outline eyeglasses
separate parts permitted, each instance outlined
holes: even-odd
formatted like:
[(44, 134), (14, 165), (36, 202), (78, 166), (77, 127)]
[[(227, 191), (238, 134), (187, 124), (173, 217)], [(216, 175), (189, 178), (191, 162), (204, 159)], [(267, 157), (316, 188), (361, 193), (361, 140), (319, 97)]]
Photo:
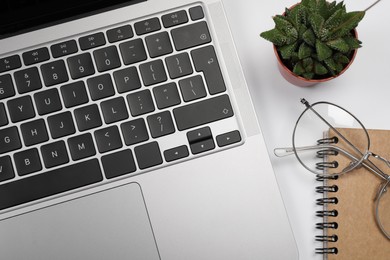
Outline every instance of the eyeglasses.
[[(370, 138), (367, 130), (361, 122), (351, 113), (345, 109), (332, 103), (326, 102), (319, 102), (311, 104), (303, 98), (301, 102), (307, 107), (299, 117), (295, 125), (292, 138), (292, 147), (288, 148), (276, 148), (274, 152), (276, 156), (280, 157), (294, 154), (298, 160), (308, 171), (325, 178), (331, 178), (348, 173), (357, 168), (363, 166), (383, 180), (377, 192), (375, 200), (375, 218), (378, 226), (385, 236), (390, 240), (390, 196), (388, 189), (390, 186), (390, 176), (383, 171), (375, 164), (369, 158), (377, 158), (386, 168), (390, 168), (390, 161), (370, 151)], [(340, 155), (347, 159), (348, 164), (344, 165), (340, 165), (335, 158)], [(348, 129), (348, 133), (353, 134), (353, 138), (347, 136), (345, 129)], [(317, 162), (319, 158), (322, 158), (321, 162)]]

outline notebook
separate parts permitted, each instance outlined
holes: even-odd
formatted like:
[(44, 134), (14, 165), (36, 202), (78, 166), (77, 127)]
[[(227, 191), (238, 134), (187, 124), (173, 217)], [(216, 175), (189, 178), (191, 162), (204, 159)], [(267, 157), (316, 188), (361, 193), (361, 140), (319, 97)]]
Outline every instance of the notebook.
[(81, 1), (13, 0), (1, 2), (0, 14), (0, 252), (3, 259), (275, 259), (298, 259), (297, 249), (247, 87), (234, 46), (221, 0), (194, 1), (182, 0), (113, 1), (95, 0)]
[[(324, 210), (328, 212), (333, 212), (337, 211), (337, 216), (327, 216), (316, 226), (324, 231), (324, 235), (333, 237), (328, 241), (324, 243), (324, 249), (316, 249), (320, 253), (326, 252), (327, 259), (389, 259), (390, 251), (390, 241), (382, 234), (375, 221), (375, 205), (374, 201), (378, 191), (379, 186), (383, 180), (363, 167), (356, 169), (337, 178), (319, 178), (324, 183), (316, 189), (325, 196), (317, 201), (321, 204), (326, 199), (330, 199), (324, 206)], [(390, 158), (390, 150), (387, 144), (390, 137), (390, 131), (386, 130), (368, 130), (371, 143), (369, 150), (385, 158)], [(353, 143), (359, 145), (362, 141), (357, 138), (362, 130), (343, 128), (338, 130)], [(329, 156), (328, 161), (338, 161), (338, 169), (348, 166), (349, 162), (344, 156), (339, 155), (335, 156)], [(378, 160), (371, 158), (374, 163), (387, 173), (387, 166)], [(338, 146), (343, 147), (343, 140), (339, 140)], [(330, 132), (328, 137), (332, 137), (332, 132)], [(331, 172), (333, 169), (326, 169)]]

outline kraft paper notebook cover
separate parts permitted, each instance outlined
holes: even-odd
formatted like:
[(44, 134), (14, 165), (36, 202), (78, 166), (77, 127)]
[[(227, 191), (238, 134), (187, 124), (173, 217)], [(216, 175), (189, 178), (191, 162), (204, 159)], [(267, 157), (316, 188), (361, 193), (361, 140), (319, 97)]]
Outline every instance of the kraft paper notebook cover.
[[(336, 259), (373, 259), (377, 260), (386, 259), (390, 259), (390, 240), (383, 235), (376, 223), (374, 210), (375, 206), (375, 197), (382, 179), (369, 171), (364, 167), (360, 167), (340, 176), (336, 179), (324, 179), (321, 187), (317, 187), (317, 191), (323, 191), (324, 198), (316, 201), (324, 202), (324, 211), (337, 211), (337, 216), (324, 216), (322, 222), (318, 223), (317, 227), (323, 229), (324, 235), (330, 236), (337, 235), (337, 242), (325, 241), (323, 246), (325, 250), (324, 258), (329, 260)], [(369, 150), (387, 159), (390, 159), (390, 130), (368, 130), (371, 143)], [(357, 129), (344, 129), (337, 129), (354, 144), (362, 141), (357, 138)], [(328, 156), (328, 161), (337, 161), (342, 169), (348, 165), (350, 161), (342, 155)], [(389, 174), (390, 170), (385, 164), (374, 158), (369, 159), (386, 173)], [(343, 147), (343, 141), (341, 140), (336, 145)], [(329, 137), (334, 136), (330, 130)], [(333, 198), (330, 200), (323, 200), (326, 199)]]

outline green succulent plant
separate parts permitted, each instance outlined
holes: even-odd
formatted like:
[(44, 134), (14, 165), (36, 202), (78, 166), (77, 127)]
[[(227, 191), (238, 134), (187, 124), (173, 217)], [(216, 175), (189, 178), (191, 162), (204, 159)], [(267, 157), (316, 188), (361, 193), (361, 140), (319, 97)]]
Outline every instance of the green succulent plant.
[(365, 15), (364, 11), (347, 12), (344, 3), (328, 2), (325, 0), (302, 0), (301, 2), (289, 9), (287, 7), (283, 15), (277, 15), (273, 17), (275, 28), (261, 33), (260, 36), (274, 44), (283, 62), (294, 74), (309, 79), (320, 79), (338, 75), (346, 66), (349, 63), (354, 51), (361, 46), (361, 42), (354, 36), (354, 30)]

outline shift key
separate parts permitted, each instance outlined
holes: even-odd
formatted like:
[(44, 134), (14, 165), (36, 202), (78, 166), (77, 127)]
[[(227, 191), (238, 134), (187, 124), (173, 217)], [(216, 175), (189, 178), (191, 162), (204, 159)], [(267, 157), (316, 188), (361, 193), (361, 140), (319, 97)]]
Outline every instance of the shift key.
[(218, 96), (213, 98), (198, 102), (174, 109), (173, 111), (177, 126), (179, 130), (183, 130), (198, 126), (216, 121), (230, 117), (234, 115), (233, 111), (228, 95), (224, 95)]

